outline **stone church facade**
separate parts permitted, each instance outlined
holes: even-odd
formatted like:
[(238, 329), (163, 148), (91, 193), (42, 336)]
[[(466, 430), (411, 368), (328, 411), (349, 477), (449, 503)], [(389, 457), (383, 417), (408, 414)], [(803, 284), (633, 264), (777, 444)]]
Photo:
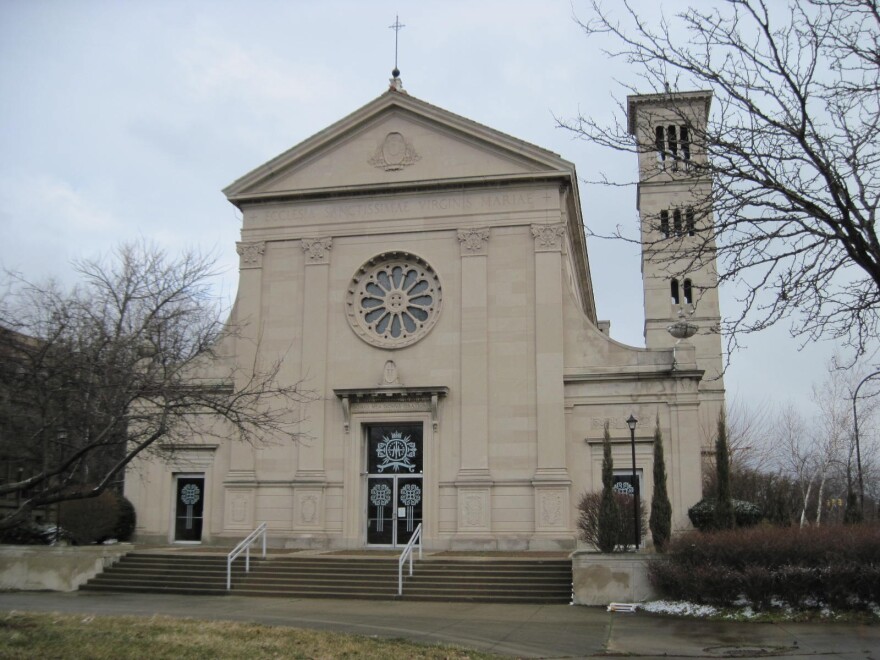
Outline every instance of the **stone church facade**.
[[(265, 520), (271, 544), (282, 547), (351, 548), (402, 546), (421, 522), (426, 548), (522, 550), (574, 548), (580, 494), (601, 489), (602, 429), (609, 422), (616, 472), (624, 488), (631, 472), (629, 414), (637, 416), (636, 462), (644, 502), (652, 493), (652, 438), (656, 418), (663, 432), (674, 528), (687, 528), (686, 510), (701, 498), (701, 461), (723, 403), (718, 303), (711, 263), (703, 266), (675, 291), (666, 267), (654, 259), (658, 235), (682, 242), (712, 217), (688, 221), (689, 198), (708, 189), (682, 164), (702, 158), (676, 126), (706, 122), (709, 93), (676, 94), (630, 98), (630, 129), (646, 147), (641, 155), (639, 204), (646, 244), (643, 259), (647, 349), (615, 342), (596, 312), (582, 214), (575, 167), (557, 155), (413, 98), (395, 80), (387, 93), (233, 183), (223, 192), (242, 211), (239, 288), (232, 321), (242, 329), (228, 347), (240, 374), (256, 361), (283, 359), (281, 376), (291, 383), (301, 381), (318, 396), (302, 411), (301, 442), (256, 446), (196, 437), (164, 458), (141, 459), (126, 476), (126, 495), (136, 504), (138, 541), (232, 544)], [(696, 336), (678, 342), (666, 329), (691, 307)]]

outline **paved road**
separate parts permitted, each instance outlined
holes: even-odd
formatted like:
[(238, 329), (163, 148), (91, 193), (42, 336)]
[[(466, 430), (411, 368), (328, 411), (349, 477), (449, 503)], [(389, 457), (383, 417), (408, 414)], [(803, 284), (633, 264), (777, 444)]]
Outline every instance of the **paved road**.
[(645, 657), (766, 657), (880, 660), (880, 625), (715, 623), (638, 614), (608, 613), (604, 609), (561, 605), (512, 605), (311, 599), (254, 598), (236, 596), (214, 597), (143, 594), (0, 592), (0, 609), (119, 615), (148, 615), (159, 614), (206, 619), (246, 621), (274, 625), (403, 638), (425, 643), (445, 643), (519, 657), (574, 658), (625, 655)]

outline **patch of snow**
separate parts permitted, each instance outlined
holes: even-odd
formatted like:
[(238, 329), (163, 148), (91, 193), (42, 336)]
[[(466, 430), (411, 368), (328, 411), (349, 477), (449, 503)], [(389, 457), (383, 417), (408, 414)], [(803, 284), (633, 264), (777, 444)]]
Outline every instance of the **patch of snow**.
[(651, 601), (639, 605), (640, 609), (648, 612), (660, 614), (669, 614), (681, 616), (702, 617), (712, 616), (717, 614), (718, 610), (711, 606), (697, 604), (684, 601), (670, 601), (661, 600), (657, 601)]

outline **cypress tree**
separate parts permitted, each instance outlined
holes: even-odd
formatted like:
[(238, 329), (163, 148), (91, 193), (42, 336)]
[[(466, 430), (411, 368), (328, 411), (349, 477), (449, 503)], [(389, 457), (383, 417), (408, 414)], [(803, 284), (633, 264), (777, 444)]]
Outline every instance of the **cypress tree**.
[(729, 455), (725, 414), (722, 410), (719, 416), (718, 425), (718, 432), (716, 440), (716, 466), (717, 496), (715, 512), (715, 518), (716, 528), (722, 530), (735, 528), (735, 514), (731, 495)]
[(617, 542), (619, 518), (618, 509), (613, 490), (613, 463), (610, 437), (609, 424), (607, 420), (604, 427), (603, 444), (602, 478), (603, 486), (598, 522), (598, 546), (600, 551), (604, 553), (610, 553), (614, 551)]
[(659, 424), (659, 415), (657, 415), (654, 434), (653, 446), (654, 452), (653, 457), (653, 474), (654, 488), (652, 498), (649, 525), (656, 550), (662, 552), (671, 535), (671, 518), (672, 512), (667, 490), (667, 478), (661, 430)]

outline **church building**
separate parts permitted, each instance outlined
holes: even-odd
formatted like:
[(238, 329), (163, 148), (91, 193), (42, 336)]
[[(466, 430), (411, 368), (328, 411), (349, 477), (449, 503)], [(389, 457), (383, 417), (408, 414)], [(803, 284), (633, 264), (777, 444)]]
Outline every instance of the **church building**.
[(575, 548), (578, 501), (583, 493), (601, 490), (602, 429), (609, 424), (619, 489), (632, 488), (632, 449), (627, 417), (635, 415), (635, 463), (643, 502), (651, 503), (654, 420), (658, 420), (663, 435), (674, 530), (689, 528), (686, 510), (701, 498), (701, 466), (724, 402), (714, 263), (699, 264), (688, 276), (674, 275), (664, 251), (673, 256), (711, 222), (711, 214), (694, 210), (710, 188), (691, 166), (706, 157), (690, 139), (708, 118), (710, 92), (630, 96), (628, 125), (639, 146), (638, 206), (642, 225), (646, 349), (627, 346), (609, 337), (609, 323), (597, 317), (584, 226), (596, 221), (581, 207), (575, 166), (558, 155), (410, 96), (395, 77), (386, 93), (231, 184), (223, 193), (242, 212), (239, 289), (230, 322), (240, 330), (227, 341), (239, 378), (246, 378), (249, 365), (282, 358), (281, 377), (316, 393), (300, 414), (301, 441), (255, 445), (200, 436), (162, 458), (139, 458), (126, 475), (126, 494), (136, 506), (138, 542), (233, 544), (266, 521), (270, 546), (289, 548), (391, 548), (404, 546), (420, 523), (425, 549), (540, 550)]

